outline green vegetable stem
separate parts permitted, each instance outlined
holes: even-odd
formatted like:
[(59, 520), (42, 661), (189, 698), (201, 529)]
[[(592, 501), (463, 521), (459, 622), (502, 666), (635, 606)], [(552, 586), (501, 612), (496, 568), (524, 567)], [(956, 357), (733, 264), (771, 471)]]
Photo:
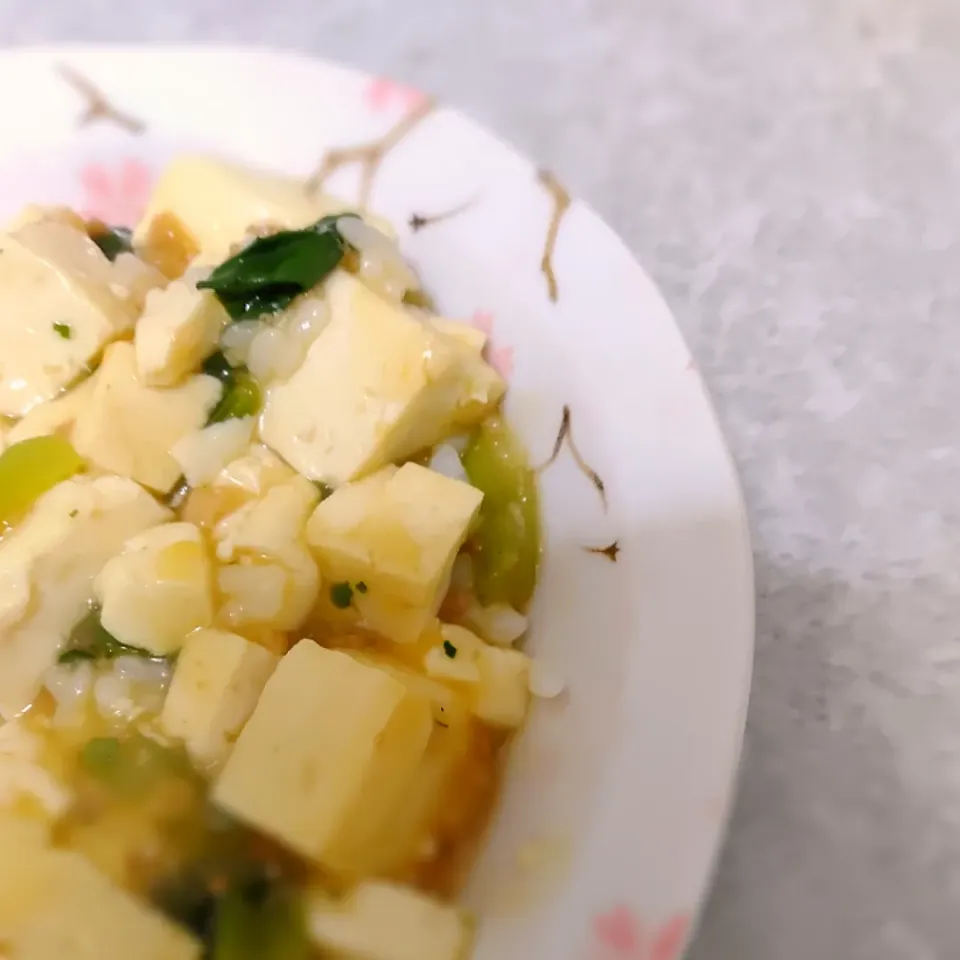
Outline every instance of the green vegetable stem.
[(219, 350), (209, 357), (203, 364), (203, 372), (220, 380), (223, 385), (223, 395), (210, 416), (208, 424), (219, 423), (231, 418), (241, 418), (259, 413), (262, 401), (261, 390), (258, 382), (245, 367), (232, 368)]
[(522, 611), (529, 603), (535, 588), (541, 549), (538, 497), (535, 472), (529, 466), (525, 452), (517, 439), (499, 418), (492, 418), (481, 426), (463, 454), (462, 461), (470, 482), (484, 493), (478, 525), (472, 539), (474, 554), (474, 581), (481, 603), (505, 602)]

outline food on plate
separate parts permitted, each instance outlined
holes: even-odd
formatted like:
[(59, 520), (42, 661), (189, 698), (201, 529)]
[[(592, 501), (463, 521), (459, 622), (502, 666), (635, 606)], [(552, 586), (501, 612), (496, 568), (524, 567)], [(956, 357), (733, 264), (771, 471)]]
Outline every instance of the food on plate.
[(28, 207), (0, 242), (0, 669), (0, 952), (6, 960), (200, 960), (466, 960), (474, 927), (455, 899), (495, 801), (506, 744), (528, 715), (537, 666), (520, 649), (541, 555), (536, 476), (502, 412), (507, 383), (484, 358), (485, 334), (435, 313), (387, 223), (289, 180), (202, 157), (183, 157), (167, 168), (135, 230), (91, 221), (65, 208)]

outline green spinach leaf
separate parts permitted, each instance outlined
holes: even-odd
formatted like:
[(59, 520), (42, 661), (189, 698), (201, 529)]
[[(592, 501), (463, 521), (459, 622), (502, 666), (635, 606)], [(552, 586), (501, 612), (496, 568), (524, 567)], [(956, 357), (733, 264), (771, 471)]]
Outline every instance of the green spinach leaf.
[(107, 227), (101, 231), (91, 234), (90, 238), (112, 263), (121, 253), (133, 251), (132, 240), (132, 231), (124, 227)]
[(197, 288), (213, 290), (233, 320), (250, 319), (275, 313), (285, 308), (297, 296), (318, 284), (338, 266), (350, 246), (337, 229), (337, 221), (348, 213), (325, 217), (306, 229), (282, 231), (256, 240), (217, 267), (206, 280), (198, 282)]
[(102, 626), (99, 609), (92, 609), (77, 625), (71, 633), (67, 649), (59, 655), (58, 663), (65, 664), (86, 660), (113, 659), (122, 656), (136, 656), (154, 659), (154, 655), (143, 649), (123, 644), (119, 641)]

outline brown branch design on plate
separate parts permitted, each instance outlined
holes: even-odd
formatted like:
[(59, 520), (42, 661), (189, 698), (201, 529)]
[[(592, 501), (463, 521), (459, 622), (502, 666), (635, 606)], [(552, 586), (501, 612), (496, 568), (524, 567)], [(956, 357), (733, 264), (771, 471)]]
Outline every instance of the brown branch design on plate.
[(612, 562), (616, 564), (621, 549), (618, 540), (614, 540), (609, 544), (605, 546), (584, 546), (583, 549), (589, 553), (603, 556)]
[(61, 77), (84, 99), (86, 108), (78, 121), (78, 127), (83, 128), (100, 121), (112, 123), (135, 136), (145, 132), (146, 126), (144, 121), (115, 107), (107, 98), (104, 93), (82, 74), (71, 66), (62, 63), (57, 65), (57, 70)]
[(369, 202), (375, 176), (385, 156), (433, 110), (435, 103), (429, 98), (422, 103), (416, 106), (404, 117), (381, 137), (369, 143), (332, 149), (325, 154), (319, 166), (307, 180), (306, 185), (309, 190), (318, 191), (322, 189), (327, 179), (340, 168), (355, 163), (361, 166), (361, 179), (358, 203), (365, 207)]
[(408, 225), (412, 232), (417, 232), (422, 229), (448, 220), (460, 215), (468, 210), (477, 203), (479, 197), (473, 197), (448, 210), (430, 215), (412, 213), (408, 220)]
[(539, 182), (545, 187), (552, 200), (553, 207), (546, 234), (540, 268), (546, 280), (549, 299), (557, 303), (559, 291), (553, 264), (553, 257), (561, 222), (571, 203), (570, 194), (550, 171), (541, 169), (537, 174)]
[(555, 462), (562, 448), (566, 444), (579, 470), (591, 483), (598, 492), (605, 512), (608, 506), (605, 485), (599, 474), (588, 464), (579, 451), (572, 434), (571, 413), (569, 405), (564, 405), (561, 423), (549, 458), (536, 469), (538, 473), (543, 472)]

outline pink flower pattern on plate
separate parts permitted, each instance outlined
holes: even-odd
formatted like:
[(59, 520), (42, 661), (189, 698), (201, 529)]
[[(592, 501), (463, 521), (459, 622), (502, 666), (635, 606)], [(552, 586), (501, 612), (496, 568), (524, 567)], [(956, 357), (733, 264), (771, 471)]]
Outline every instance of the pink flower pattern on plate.
[(427, 98), (423, 92), (417, 89), (394, 81), (384, 77), (372, 78), (364, 90), (364, 98), (369, 108), (375, 112), (382, 112), (394, 106), (399, 106), (408, 111), (422, 105)]
[(499, 347), (494, 344), (493, 337), (495, 321), (491, 312), (484, 310), (476, 310), (469, 324), (484, 333), (488, 338), (485, 350), (485, 356), (487, 360), (505, 379), (509, 379), (512, 374), (514, 365), (514, 350), (510, 347)]
[(597, 960), (679, 960), (679, 953), (685, 941), (689, 925), (689, 917), (684, 914), (676, 914), (660, 927), (651, 931), (649, 936), (633, 911), (623, 905), (618, 905), (607, 912), (596, 916), (593, 922), (596, 948), (590, 959)]
[(83, 194), (83, 213), (86, 217), (99, 219), (110, 225), (123, 226), (133, 226), (140, 217), (147, 203), (152, 181), (152, 174), (148, 167), (139, 160), (128, 158), (117, 167), (112, 169), (97, 163), (90, 163), (81, 169), (80, 178)]

